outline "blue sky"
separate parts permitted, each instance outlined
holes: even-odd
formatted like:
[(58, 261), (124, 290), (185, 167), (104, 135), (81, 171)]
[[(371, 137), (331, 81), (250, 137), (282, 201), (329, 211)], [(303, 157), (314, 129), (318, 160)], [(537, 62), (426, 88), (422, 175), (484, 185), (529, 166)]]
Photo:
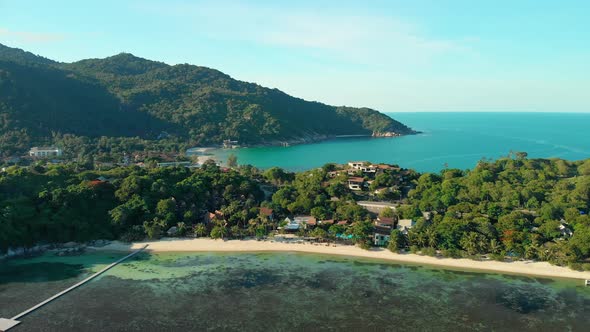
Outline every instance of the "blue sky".
[(59, 61), (71, 62), (85, 58), (105, 57), (123, 52), (171, 64), (188, 63), (216, 68), (238, 79), (280, 89), (295, 96), (336, 105), (366, 106), (389, 112), (418, 111), (525, 111), (590, 112), (590, 20), (586, 17), (590, 11), (590, 1), (500, 0), (480, 0), (298, 1), (160, 1), (0, 0), (0, 43), (25, 49)]

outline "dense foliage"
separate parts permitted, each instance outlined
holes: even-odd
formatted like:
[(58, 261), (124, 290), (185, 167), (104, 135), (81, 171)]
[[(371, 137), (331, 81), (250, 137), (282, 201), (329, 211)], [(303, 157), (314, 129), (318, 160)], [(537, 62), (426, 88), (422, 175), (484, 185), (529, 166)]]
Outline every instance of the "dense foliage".
[[(468, 171), (452, 169), (443, 171), (439, 174), (423, 174), (416, 182), (416, 188), (408, 194), (411, 204), (400, 209), (403, 217), (419, 220), (406, 239), (397, 240), (396, 247), (401, 247), (407, 244), (422, 248), (438, 249), (452, 256), (462, 251), (470, 255), (491, 253), (499, 258), (508, 256), (551, 261), (560, 264), (575, 264), (590, 258), (590, 218), (588, 214), (590, 207), (590, 161), (572, 162), (556, 159), (526, 159), (526, 154), (520, 153), (514, 158), (504, 158), (494, 162), (481, 161), (475, 169)], [(426, 218), (422, 212), (428, 212)]]
[(237, 140), (242, 144), (275, 143), (285, 141), (304, 141), (339, 135), (363, 134), (368, 135), (378, 132), (414, 133), (411, 129), (385, 115), (373, 110), (331, 106), (292, 97), (276, 89), (268, 89), (255, 84), (238, 81), (216, 70), (185, 64), (172, 66), (136, 57), (130, 54), (121, 54), (103, 59), (92, 59), (71, 63), (59, 63), (19, 50), (0, 45), (0, 143), (4, 156), (23, 151), (32, 144), (53, 144), (52, 133), (71, 134), (93, 138), (101, 136), (118, 137), (138, 136), (144, 139), (155, 139), (164, 131), (193, 145), (219, 143), (225, 139)]
[[(349, 170), (333, 164), (307, 172), (291, 173), (276, 167), (262, 172), (250, 166), (239, 166), (233, 169), (222, 169), (208, 161), (200, 169), (119, 167), (107, 171), (87, 170), (81, 164), (10, 167), (0, 177), (0, 250), (15, 246), (29, 246), (42, 242), (84, 241), (99, 238), (118, 238), (129, 240), (158, 237), (175, 225), (179, 235), (222, 237), (264, 236), (284, 225), (286, 216), (307, 215), (330, 222), (299, 230), (299, 234), (334, 239), (344, 234), (354, 242), (364, 247), (371, 245), (375, 216), (356, 203), (360, 200), (376, 200), (394, 202), (400, 206), (395, 210), (383, 210), (380, 217), (410, 218), (418, 222), (407, 233), (393, 229), (389, 243), (390, 250), (407, 249), (425, 254), (476, 258), (484, 254), (496, 259), (508, 257), (544, 260), (577, 268), (590, 266), (590, 160), (574, 162), (556, 159), (526, 159), (525, 153), (493, 162), (483, 160), (472, 170), (445, 169), (439, 174), (421, 174), (392, 166), (375, 175), (352, 174), (372, 181), (370, 186), (361, 191), (350, 190), (346, 184)], [(274, 219), (264, 215), (258, 207), (273, 208)]]
[(172, 226), (182, 227), (202, 223), (207, 212), (222, 209), (232, 214), (232, 218), (243, 218), (242, 223), (258, 213), (256, 208), (263, 196), (255, 180), (231, 170), (224, 171), (212, 163), (206, 163), (202, 168), (194, 170), (186, 168), (156, 168), (152, 169), (133, 167), (115, 169), (103, 172), (77, 170), (78, 165), (56, 166), (38, 166), (27, 168), (10, 167), (0, 178), (0, 251), (15, 246), (30, 246), (42, 242), (85, 241), (98, 238), (142, 239), (146, 234), (152, 237), (158, 237)]

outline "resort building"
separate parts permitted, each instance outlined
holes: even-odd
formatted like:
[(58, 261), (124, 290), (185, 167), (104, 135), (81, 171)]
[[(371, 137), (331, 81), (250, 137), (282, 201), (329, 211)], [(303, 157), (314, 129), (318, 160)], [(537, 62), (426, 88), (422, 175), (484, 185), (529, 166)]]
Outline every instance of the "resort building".
[(239, 141), (231, 140), (224, 140), (223, 143), (223, 148), (230, 149), (236, 148), (239, 147), (238, 142)]
[(415, 225), (415, 221), (414, 221), (411, 219), (401, 219), (398, 221), (397, 228), (401, 233), (406, 234), (407, 234), (409, 229), (410, 229)]
[(304, 227), (313, 226), (317, 225), (317, 220), (315, 217), (311, 216), (297, 216), (292, 219), (293, 223)]
[(395, 211), (397, 209), (396, 208), (395, 204), (387, 202), (365, 201), (358, 201), (357, 204), (363, 207), (369, 211), (373, 213), (379, 214), (382, 210), (389, 208)]
[[(301, 220), (296, 218), (292, 219), (288, 217), (287, 216), (284, 220), (286, 223), (287, 224), (282, 227), (285, 231), (297, 231), (300, 229), (301, 225)], [(281, 229), (281, 228), (280, 226), (279, 229)]]
[(348, 174), (354, 174), (355, 172), (356, 171), (360, 171), (364, 173), (376, 173), (378, 168), (379, 167), (372, 165), (370, 165), (366, 162), (358, 161), (354, 161), (352, 162), (348, 162), (349, 170)]
[(361, 161), (350, 161), (352, 162), (348, 162), (348, 166), (351, 168), (359, 170), (365, 165), (365, 162)]
[(322, 225), (333, 225), (335, 221), (333, 219), (329, 219), (327, 220), (319, 220), (318, 223)]
[(392, 227), (393, 227), (395, 221), (393, 217), (378, 217), (376, 221), (374, 222), (376, 227), (386, 228), (390, 230), (390, 232)]
[(345, 174), (348, 172), (345, 170), (337, 170), (335, 171), (331, 171), (327, 173), (328, 177), (333, 178), (334, 178), (341, 174)]
[(297, 216), (293, 218), (286, 217), (283, 221), (287, 223), (283, 227), (279, 227), (279, 229), (283, 229), (286, 231), (297, 231), (302, 228), (312, 227), (317, 225), (317, 219), (312, 216)]
[(348, 180), (348, 185), (349, 189), (354, 190), (362, 190), (362, 188), (364, 184), (364, 179), (360, 177), (350, 177)]
[(375, 227), (374, 229), (373, 236), (373, 242), (375, 246), (383, 246), (387, 245), (390, 239), (391, 230), (392, 229), (388, 228)]
[(168, 166), (177, 167), (182, 166), (186, 167), (190, 167), (192, 166), (192, 162), (188, 161), (184, 161), (182, 162), (162, 162), (157, 164), (158, 167), (170, 167)]
[(261, 216), (266, 217), (268, 220), (273, 221), (273, 209), (268, 208), (264, 207), (262, 207), (261, 206), (260, 211)]
[(215, 212), (213, 213), (211, 212), (207, 213), (205, 217), (205, 221), (208, 223), (215, 221), (225, 221), (224, 213), (223, 212), (219, 210), (215, 210)]
[(59, 148), (55, 147), (34, 147), (30, 149), (29, 154), (30, 156), (40, 158), (53, 157), (57, 157), (61, 156), (63, 151)]

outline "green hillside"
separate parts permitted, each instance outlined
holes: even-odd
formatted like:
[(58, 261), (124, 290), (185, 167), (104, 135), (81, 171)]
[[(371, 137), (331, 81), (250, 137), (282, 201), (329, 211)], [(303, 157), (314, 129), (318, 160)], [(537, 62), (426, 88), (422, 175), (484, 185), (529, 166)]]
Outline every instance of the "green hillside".
[(0, 44), (0, 143), (5, 154), (19, 151), (31, 144), (48, 142), (55, 133), (94, 137), (107, 136), (118, 137), (137, 136), (147, 139), (155, 139), (163, 130), (192, 144), (214, 144), (226, 139), (238, 140), (242, 144), (270, 144), (282, 141), (300, 141), (321, 139), (337, 135), (370, 135), (374, 133), (393, 132), (402, 135), (415, 133), (410, 128), (374, 110), (363, 108), (336, 107), (292, 97), (278, 90), (236, 80), (218, 70), (185, 64), (172, 66), (159, 62), (147, 60), (124, 53), (103, 59), (90, 59), (72, 63), (60, 63)]

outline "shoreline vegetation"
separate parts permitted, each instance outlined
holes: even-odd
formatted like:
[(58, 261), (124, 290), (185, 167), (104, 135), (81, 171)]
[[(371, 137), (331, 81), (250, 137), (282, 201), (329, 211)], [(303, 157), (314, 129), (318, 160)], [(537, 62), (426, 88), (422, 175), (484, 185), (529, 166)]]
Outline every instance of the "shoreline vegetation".
[(556, 266), (546, 262), (536, 262), (531, 260), (504, 262), (489, 260), (476, 260), (461, 258), (449, 258), (435, 257), (409, 253), (395, 253), (383, 248), (374, 248), (370, 250), (365, 250), (353, 245), (347, 245), (327, 243), (318, 243), (314, 244), (301, 241), (278, 241), (270, 239), (264, 241), (252, 239), (244, 240), (216, 240), (204, 238), (192, 239), (183, 239), (165, 238), (160, 240), (129, 243), (115, 241), (105, 246), (99, 247), (90, 247), (89, 249), (99, 251), (116, 251), (125, 252), (138, 249), (148, 244), (147, 252), (225, 252), (230, 253), (267, 252), (290, 252), (320, 254), (383, 260), (399, 263), (406, 263), (456, 269), (463, 271), (470, 270), (482, 273), (486, 272), (515, 274), (522, 275), (583, 280), (590, 279), (590, 272), (575, 271), (565, 267)]
[(68, 156), (94, 158), (107, 162), (119, 160), (125, 155), (141, 153), (149, 149), (179, 153), (188, 146), (204, 146), (221, 144), (227, 140), (242, 145), (301, 143), (343, 135), (391, 136), (410, 135), (418, 132), (374, 109), (329, 105), (293, 97), (279, 90), (237, 80), (215, 69), (187, 64), (170, 65), (124, 53), (101, 59), (88, 59), (70, 63), (58, 62), (0, 44), (0, 71), (7, 94), (3, 106), (3, 120), (0, 124), (0, 158), (12, 159), (25, 153), (31, 146), (58, 145)]
[[(128, 243), (169, 237), (186, 238), (238, 239), (295, 236), (322, 243), (331, 242), (349, 245), (351, 250), (407, 252), (452, 258), (480, 258), (484, 256), (495, 261), (541, 261), (579, 271), (590, 271), (590, 159), (574, 162), (558, 159), (528, 159), (525, 152), (513, 152), (497, 160), (482, 160), (471, 170), (445, 169), (438, 173), (421, 173), (394, 165), (355, 161), (344, 164), (328, 164), (309, 171), (293, 173), (276, 167), (262, 171), (250, 165), (238, 165), (236, 157), (223, 168), (210, 159), (198, 167), (156, 165), (97, 168), (91, 163), (72, 162), (53, 164), (42, 158), (29, 167), (9, 166), (0, 171), (0, 252), (13, 253), (15, 248), (29, 248), (58, 243), (88, 243), (96, 239), (119, 240)], [(207, 149), (196, 149), (195, 153), (206, 156)]]

